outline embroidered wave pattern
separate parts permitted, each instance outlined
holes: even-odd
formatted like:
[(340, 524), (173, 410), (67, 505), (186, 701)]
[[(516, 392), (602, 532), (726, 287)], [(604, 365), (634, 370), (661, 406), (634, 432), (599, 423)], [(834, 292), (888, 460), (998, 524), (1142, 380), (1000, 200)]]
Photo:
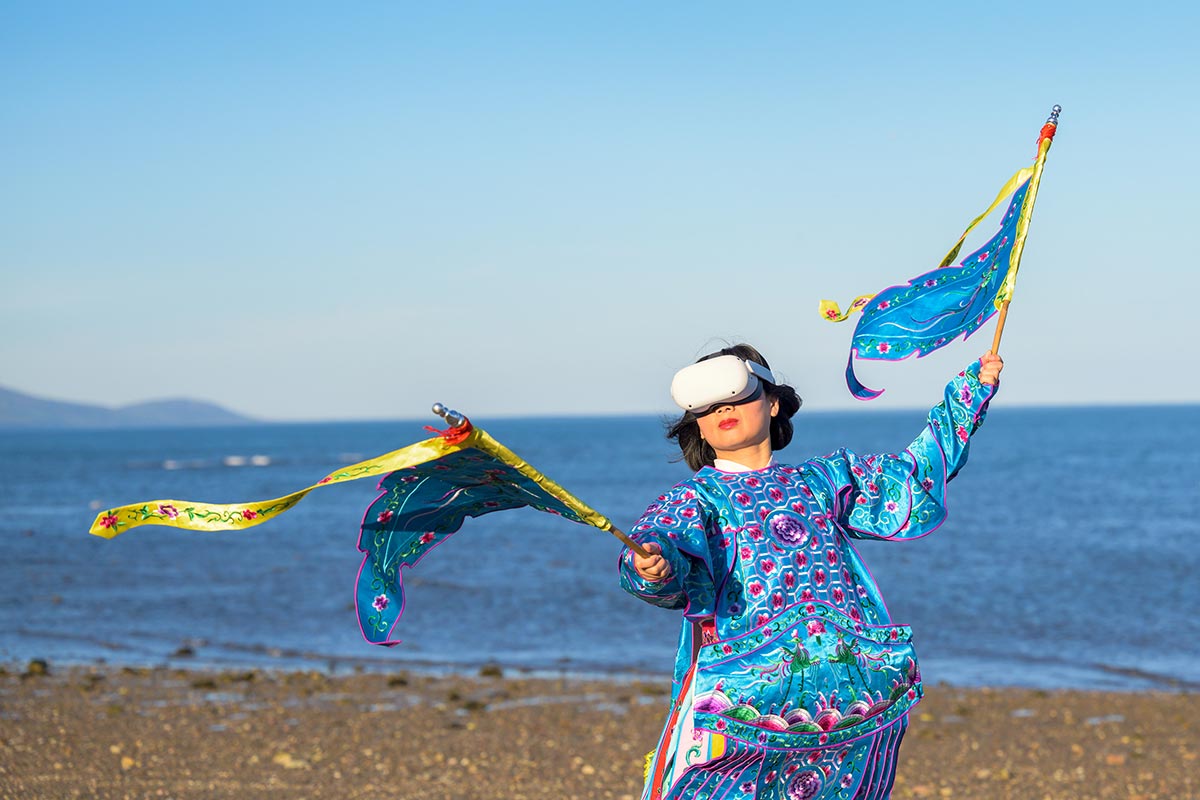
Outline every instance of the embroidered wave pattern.
[[(703, 647), (698, 656), (697, 727), (764, 747), (798, 749), (831, 746), (869, 734), (897, 721), (921, 696), (921, 679), (908, 627), (894, 625), (864, 626), (825, 604), (796, 605), (756, 632)], [(741, 694), (735, 698), (725, 693), (726, 685), (736, 685)]]

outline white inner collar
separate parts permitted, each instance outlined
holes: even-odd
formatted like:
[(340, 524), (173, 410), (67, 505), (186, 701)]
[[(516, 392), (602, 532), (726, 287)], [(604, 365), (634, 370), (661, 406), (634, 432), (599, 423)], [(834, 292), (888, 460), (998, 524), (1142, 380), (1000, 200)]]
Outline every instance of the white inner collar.
[[(757, 471), (756, 469), (728, 459), (716, 458), (713, 464), (714, 468), (724, 472), (746, 472)], [(774, 464), (773, 455), (764, 467), (764, 469)]]

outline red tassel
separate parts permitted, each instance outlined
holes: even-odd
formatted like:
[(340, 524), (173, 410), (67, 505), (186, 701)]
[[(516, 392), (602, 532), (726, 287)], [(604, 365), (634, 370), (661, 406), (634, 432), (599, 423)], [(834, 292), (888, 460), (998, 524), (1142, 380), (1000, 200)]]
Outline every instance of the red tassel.
[(1056, 132), (1056, 124), (1052, 123), (1046, 123), (1042, 128), (1037, 143), (1037, 149), (1040, 154), (1040, 146), (1042, 141), (1049, 138), (1052, 142)]
[(473, 427), (469, 420), (465, 420), (463, 425), (456, 427), (447, 428), (446, 430), (439, 430), (431, 426), (424, 426), (425, 431), (441, 436), (446, 443), (452, 445), (457, 445), (464, 441), (469, 436), (473, 429)]

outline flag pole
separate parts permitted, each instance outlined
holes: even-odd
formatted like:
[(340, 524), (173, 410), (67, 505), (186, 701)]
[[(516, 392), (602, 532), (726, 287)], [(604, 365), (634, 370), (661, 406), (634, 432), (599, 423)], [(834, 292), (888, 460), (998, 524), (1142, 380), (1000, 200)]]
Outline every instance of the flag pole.
[(1056, 104), (1053, 108), (1049, 118), (1041, 129), (1037, 144), (1038, 150), (1033, 174), (1030, 179), (1029, 187), (1021, 209), (1017, 225), (1014, 244), (1010, 257), (1010, 265), (1008, 273), (997, 297), (999, 315), (990, 354), (996, 355), (998, 351), (1028, 229), (1031, 219), (1045, 161), (1054, 137), (1062, 107)]

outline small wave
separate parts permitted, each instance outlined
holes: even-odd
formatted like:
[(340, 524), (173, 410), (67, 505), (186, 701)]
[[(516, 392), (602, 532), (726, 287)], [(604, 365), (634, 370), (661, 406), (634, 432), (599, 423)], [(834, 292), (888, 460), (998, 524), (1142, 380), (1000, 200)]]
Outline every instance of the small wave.
[(266, 455), (257, 454), (250, 457), (250, 463), (252, 466), (261, 467), (269, 466), (272, 461), (270, 457)]
[(245, 456), (237, 455), (227, 455), (222, 460), (223, 464), (228, 467), (238, 467), (245, 466), (247, 462), (247, 458)]
[(202, 459), (183, 460), (173, 459), (166, 459), (161, 462), (161, 468), (168, 471), (177, 470), (184, 470), (207, 469), (214, 465), (215, 462)]

